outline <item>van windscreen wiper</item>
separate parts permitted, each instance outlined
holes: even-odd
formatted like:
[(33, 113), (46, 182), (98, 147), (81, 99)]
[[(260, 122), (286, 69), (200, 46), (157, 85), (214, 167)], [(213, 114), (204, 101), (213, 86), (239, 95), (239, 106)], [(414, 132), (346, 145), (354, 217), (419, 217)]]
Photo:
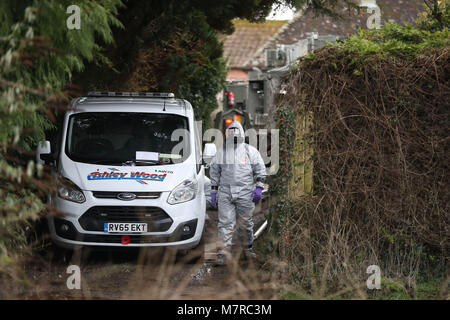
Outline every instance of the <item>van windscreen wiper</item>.
[(158, 160), (159, 161), (153, 160), (129, 160), (124, 162), (120, 165), (125, 166), (135, 166), (139, 164), (143, 164), (148, 166), (149, 165), (158, 165), (162, 163)]
[(95, 164), (112, 165), (120, 165), (124, 162), (121, 160), (85, 160), (83, 159), (79, 162), (82, 162), (91, 164)]

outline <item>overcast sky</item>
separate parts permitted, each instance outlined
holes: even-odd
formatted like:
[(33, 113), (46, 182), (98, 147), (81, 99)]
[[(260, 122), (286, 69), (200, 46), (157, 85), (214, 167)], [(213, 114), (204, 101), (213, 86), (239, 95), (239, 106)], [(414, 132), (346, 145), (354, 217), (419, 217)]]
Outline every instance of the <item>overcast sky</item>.
[(289, 20), (293, 17), (294, 13), (293, 10), (287, 7), (281, 7), (280, 9), (275, 11), (273, 9), (272, 12), (265, 18), (268, 20)]

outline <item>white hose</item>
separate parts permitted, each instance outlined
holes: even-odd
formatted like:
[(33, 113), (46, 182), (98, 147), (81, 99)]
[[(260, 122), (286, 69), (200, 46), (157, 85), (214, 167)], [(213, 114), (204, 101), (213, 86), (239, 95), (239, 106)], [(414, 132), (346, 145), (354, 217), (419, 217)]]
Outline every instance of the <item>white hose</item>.
[(254, 240), (256, 240), (267, 227), (268, 223), (267, 219), (261, 226), (254, 234)]

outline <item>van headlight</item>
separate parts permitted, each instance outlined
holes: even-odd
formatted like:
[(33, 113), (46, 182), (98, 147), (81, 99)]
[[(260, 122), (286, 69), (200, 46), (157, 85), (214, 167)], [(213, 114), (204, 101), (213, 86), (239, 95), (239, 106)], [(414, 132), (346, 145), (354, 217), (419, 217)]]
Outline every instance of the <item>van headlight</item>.
[(87, 200), (86, 199), (82, 191), (78, 186), (68, 179), (62, 179), (58, 184), (58, 188), (57, 192), (59, 197), (66, 200), (78, 203), (83, 203)]
[(196, 196), (197, 191), (198, 187), (198, 183), (196, 179), (190, 179), (184, 181), (174, 189), (173, 189), (169, 195), (167, 202), (170, 204), (176, 204), (189, 201), (195, 198)]

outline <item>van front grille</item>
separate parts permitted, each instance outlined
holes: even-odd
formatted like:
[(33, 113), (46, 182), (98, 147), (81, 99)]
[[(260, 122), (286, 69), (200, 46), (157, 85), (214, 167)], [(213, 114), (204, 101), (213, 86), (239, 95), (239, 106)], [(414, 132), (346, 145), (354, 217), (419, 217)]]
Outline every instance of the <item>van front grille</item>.
[[(93, 196), (97, 198), (104, 199), (118, 199), (118, 195), (124, 192), (119, 192), (99, 191), (93, 191)], [(156, 199), (160, 197), (161, 193), (162, 192), (128, 192), (134, 194), (136, 197), (136, 199)]]
[(169, 229), (173, 222), (169, 215), (162, 209), (158, 207), (125, 206), (124, 206), (96, 206), (91, 208), (79, 218), (79, 222), (82, 228), (87, 231), (104, 231), (104, 223), (121, 223), (119, 222), (128, 223), (147, 223), (147, 232), (164, 232)]

